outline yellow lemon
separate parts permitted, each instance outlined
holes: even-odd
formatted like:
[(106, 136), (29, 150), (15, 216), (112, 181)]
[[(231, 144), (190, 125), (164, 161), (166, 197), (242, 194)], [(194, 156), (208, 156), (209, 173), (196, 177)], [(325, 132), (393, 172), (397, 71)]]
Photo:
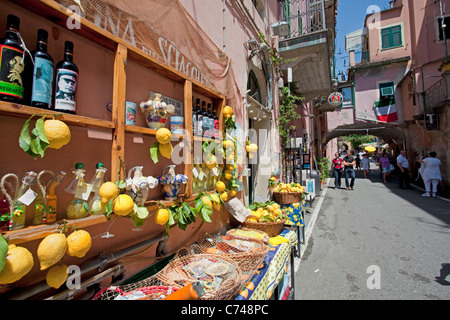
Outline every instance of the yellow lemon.
[(71, 133), (69, 127), (63, 122), (59, 120), (50, 119), (44, 121), (44, 128), (45, 134), (49, 142), (49, 148), (59, 149), (70, 142), (71, 138)]
[(67, 238), (67, 255), (74, 256), (80, 258), (84, 257), (87, 252), (88, 252), (92, 245), (92, 240), (90, 235), (87, 231), (83, 230), (78, 230), (71, 233)]
[(277, 203), (275, 203), (273, 204), (272, 205), (274, 209), (279, 209), (280, 207), (281, 206)]
[(161, 142), (159, 145), (159, 151), (162, 156), (168, 159), (172, 159), (171, 158), (173, 151), (173, 147), (171, 143), (170, 142), (168, 143), (162, 144)]
[(234, 149), (234, 142), (230, 140), (224, 140), (223, 143), (223, 147), (226, 148)]
[(228, 194), (230, 198), (232, 198), (236, 196), (237, 195), (237, 191), (235, 189), (231, 189)]
[(226, 170), (232, 171), (234, 169), (233, 165), (229, 164), (226, 165)]
[(60, 265), (56, 265), (50, 268), (47, 273), (46, 278), (46, 282), (49, 286), (54, 288), (57, 289), (66, 282), (66, 281), (68, 277), (68, 268), (66, 265), (62, 264)]
[(40, 270), (44, 270), (50, 267), (60, 261), (63, 257), (67, 250), (67, 241), (66, 236), (62, 233), (55, 233), (47, 236), (41, 241), (38, 247), (37, 252), (38, 258), (40, 262)]
[(252, 144), (248, 145), (248, 152), (253, 153), (257, 152), (258, 148), (259, 147), (255, 144)]
[(226, 180), (230, 180), (232, 178), (232, 174), (229, 170), (225, 170), (224, 176)]
[(105, 204), (116, 197), (118, 195), (119, 191), (119, 190), (115, 183), (111, 182), (106, 182), (101, 185), (101, 186), (99, 190), (99, 196), (100, 196), (103, 203)]
[(220, 195), (220, 197), (224, 203), (225, 202), (228, 200), (228, 196), (227, 192), (223, 191), (225, 192), (222, 192)]
[(212, 155), (208, 156), (207, 160), (205, 161), (206, 165), (210, 170), (214, 168), (217, 164), (215, 155), (210, 154)]
[(277, 216), (281, 214), (282, 214), (282, 210), (278, 208), (279, 209), (275, 209), (273, 212), (275, 216)]
[(275, 210), (274, 206), (273, 205), (269, 205), (267, 206), (266, 207), (267, 211), (272, 212)]
[(225, 191), (226, 187), (224, 183), (225, 182), (220, 181), (216, 183), (216, 189), (218, 192), (222, 192)]
[(227, 117), (227, 119), (232, 117), (233, 113), (233, 111), (231, 107), (229, 106), (225, 106), (223, 109), (223, 114), (226, 119)]
[(210, 199), (206, 196), (203, 196), (201, 199), (203, 203), (204, 204), (212, 208), (212, 203)]
[(264, 210), (262, 207), (259, 207), (259, 209), (258, 207), (256, 211), (261, 212)]
[(157, 130), (156, 135), (156, 140), (161, 144), (166, 144), (170, 142), (171, 140), (172, 135), (169, 129), (165, 128), (161, 128)]
[(164, 225), (168, 222), (169, 218), (169, 211), (166, 209), (161, 208), (157, 210), (157, 211), (154, 215), (154, 222), (159, 225)]
[(134, 208), (134, 202), (132, 198), (128, 195), (125, 194), (121, 194), (115, 198), (113, 202), (113, 212), (117, 215), (122, 216), (126, 216), (132, 212)]
[(32, 254), (26, 248), (22, 247), (17, 247), (14, 245), (9, 245), (4, 267), (0, 273), (0, 284), (10, 284), (15, 282), (19, 280), (24, 276), (31, 270), (34, 265), (34, 262)]
[(218, 195), (216, 194), (212, 194), (210, 195), (213, 200), (213, 208), (217, 210), (220, 210), (220, 200)]

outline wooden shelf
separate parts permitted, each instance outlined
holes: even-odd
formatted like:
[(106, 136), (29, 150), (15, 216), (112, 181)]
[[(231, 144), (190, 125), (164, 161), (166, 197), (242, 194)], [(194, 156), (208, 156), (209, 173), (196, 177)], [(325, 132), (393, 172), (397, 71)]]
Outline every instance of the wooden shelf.
[(113, 129), (116, 127), (112, 121), (101, 120), (93, 118), (83, 116), (61, 113), (49, 110), (18, 104), (0, 101), (0, 114), (11, 116), (15, 116), (28, 117), (34, 114), (45, 114), (49, 117), (56, 116), (55, 118), (69, 124), (80, 126), (100, 127), (103, 128)]
[(206, 137), (194, 136), (193, 139), (195, 141), (201, 141), (203, 142), (211, 140), (216, 141), (214, 142), (218, 143), (221, 141), (218, 139), (214, 139)]
[[(45, 224), (33, 226), (29, 226), (25, 228), (17, 230), (13, 230), (4, 232), (4, 237), (7, 237), (8, 241), (8, 244), (19, 244), (43, 238), (50, 234), (60, 231), (57, 229), (64, 225), (64, 219), (53, 224)], [(106, 216), (102, 215), (92, 215), (87, 217), (79, 219), (71, 220), (66, 220), (66, 226), (77, 228), (84, 228), (89, 226), (107, 222), (115, 219), (119, 216), (112, 215), (110, 220), (107, 220)]]
[[(129, 125), (125, 125), (125, 131), (129, 133), (139, 133), (147, 135), (151, 135), (155, 136), (157, 131), (157, 130), (149, 128), (137, 126)], [(172, 134), (172, 137), (175, 138), (180, 139), (178, 138), (183, 138), (186, 136), (183, 134)]]

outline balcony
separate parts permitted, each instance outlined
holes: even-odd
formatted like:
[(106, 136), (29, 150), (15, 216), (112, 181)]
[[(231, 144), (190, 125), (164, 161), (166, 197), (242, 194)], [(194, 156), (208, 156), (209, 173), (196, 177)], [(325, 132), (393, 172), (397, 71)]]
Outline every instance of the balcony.
[(293, 81), (297, 83), (298, 91), (308, 100), (320, 97), (328, 96), (332, 89), (331, 74), (332, 76), (332, 65), (331, 60), (334, 50), (336, 6), (336, 0), (287, 0), (279, 2), (280, 8), (280, 21), (288, 25), (286, 34), (280, 34), (279, 49), (280, 56), (286, 60), (292, 61), (281, 66), (282, 70), (286, 70), (292, 68)]
[(447, 77), (444, 77), (429, 88), (425, 92), (425, 110), (420, 111), (427, 111), (431, 109), (434, 109), (441, 106), (446, 103), (450, 102), (450, 96), (449, 83)]

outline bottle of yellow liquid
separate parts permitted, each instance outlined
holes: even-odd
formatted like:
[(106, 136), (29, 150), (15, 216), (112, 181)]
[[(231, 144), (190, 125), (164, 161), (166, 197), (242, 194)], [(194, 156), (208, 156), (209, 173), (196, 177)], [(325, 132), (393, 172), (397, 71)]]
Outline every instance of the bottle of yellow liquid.
[(107, 170), (102, 163), (96, 163), (96, 172), (92, 179), (91, 178), (90, 184), (92, 187), (92, 191), (94, 192), (94, 196), (92, 198), (89, 203), (89, 210), (90, 214), (95, 214), (97, 215), (106, 213), (106, 204), (103, 203), (99, 194), (99, 190), (104, 181), (104, 176)]
[(75, 164), (75, 169), (76, 170), (72, 171), (75, 176), (72, 182), (66, 190), (68, 192), (74, 194), (74, 197), (67, 207), (67, 219), (77, 219), (85, 217), (89, 215), (89, 209), (87, 201), (89, 197), (92, 188), (84, 179), (85, 175), (84, 164), (79, 162)]
[(46, 197), (46, 203), (47, 201), (46, 208), (46, 213), (43, 218), (43, 223), (52, 223), (56, 222), (57, 206), (57, 197), (55, 193), (55, 188), (59, 185), (66, 175), (66, 172), (62, 171), (61, 171), (56, 174), (55, 174), (50, 182), (48, 189), (48, 191)]
[(15, 196), (12, 215), (13, 217), (11, 230), (16, 230), (21, 229), (25, 227), (25, 222), (26, 210), (27, 206), (33, 202), (37, 195), (31, 188), (31, 187), (35, 182), (37, 176), (36, 172), (31, 171), (26, 173), (22, 180), (22, 183)]

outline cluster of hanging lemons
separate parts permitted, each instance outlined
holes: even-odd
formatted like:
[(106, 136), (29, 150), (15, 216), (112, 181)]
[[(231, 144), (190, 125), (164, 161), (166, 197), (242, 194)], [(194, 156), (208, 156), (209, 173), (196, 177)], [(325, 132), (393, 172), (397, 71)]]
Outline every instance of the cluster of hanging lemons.
[[(40, 243), (37, 250), (37, 255), (39, 262), (41, 271), (48, 270), (46, 276), (46, 281), (49, 286), (57, 289), (66, 282), (68, 277), (67, 266), (61, 262), (66, 254), (73, 257), (81, 258), (85, 256), (92, 246), (92, 240), (90, 234), (84, 230), (75, 230), (68, 236), (61, 232), (51, 234), (45, 237)], [(4, 285), (13, 283), (19, 280), (27, 274), (34, 267), (34, 261), (32, 253), (27, 249), (23, 247), (12, 244), (7, 247), (7, 254), (1, 261), (0, 265), (4, 265), (0, 273), (0, 284)], [(7, 241), (2, 237), (0, 237), (0, 248), (1, 253)]]

